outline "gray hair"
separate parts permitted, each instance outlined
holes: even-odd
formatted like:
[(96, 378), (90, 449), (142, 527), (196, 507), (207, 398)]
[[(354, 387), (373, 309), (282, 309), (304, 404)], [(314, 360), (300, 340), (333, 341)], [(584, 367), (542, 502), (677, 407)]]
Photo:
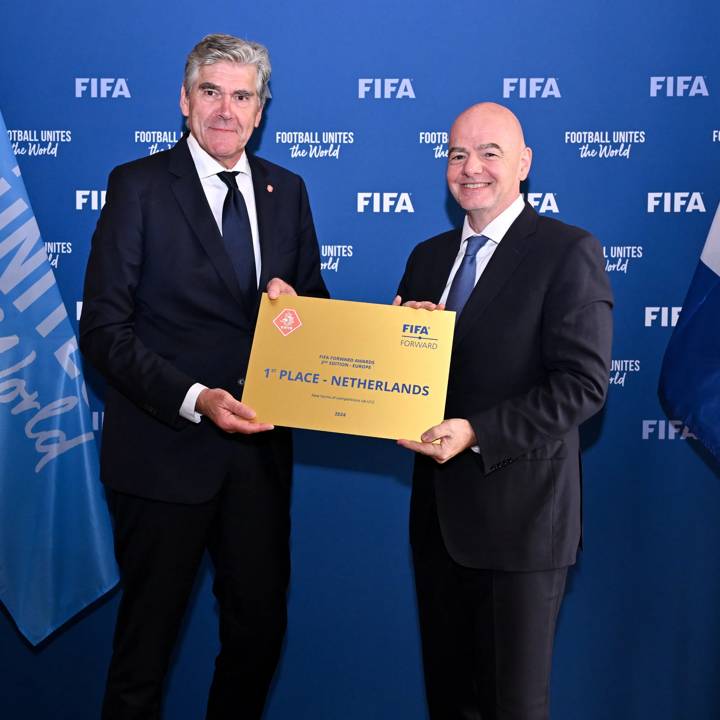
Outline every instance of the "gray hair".
[(183, 82), (186, 94), (190, 94), (192, 88), (197, 78), (200, 66), (213, 64), (224, 61), (235, 63), (255, 66), (257, 71), (257, 83), (256, 90), (261, 107), (272, 96), (268, 85), (271, 72), (271, 65), (267, 48), (258, 43), (223, 34), (211, 34), (202, 39), (193, 49), (188, 56), (185, 66)]

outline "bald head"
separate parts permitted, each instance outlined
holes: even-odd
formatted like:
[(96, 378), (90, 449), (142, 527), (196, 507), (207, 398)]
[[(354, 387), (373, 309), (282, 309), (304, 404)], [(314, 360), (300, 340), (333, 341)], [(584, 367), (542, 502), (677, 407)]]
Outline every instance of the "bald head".
[(458, 116), (453, 124), (453, 129), (457, 123), (469, 123), (475, 125), (491, 124), (492, 123), (504, 126), (508, 135), (513, 135), (518, 144), (524, 147), (524, 136), (522, 127), (519, 120), (514, 113), (507, 108), (499, 104), (491, 102), (484, 102), (475, 104), (464, 111)]
[(453, 124), (450, 133), (447, 177), (450, 190), (457, 201), (467, 212), (472, 226), (476, 232), (481, 232), (484, 227), (507, 208), (517, 198), (521, 181), (527, 177), (531, 165), (532, 153), (525, 145), (522, 127), (516, 116), (507, 108), (495, 103), (480, 103), (472, 106), (459, 115)]

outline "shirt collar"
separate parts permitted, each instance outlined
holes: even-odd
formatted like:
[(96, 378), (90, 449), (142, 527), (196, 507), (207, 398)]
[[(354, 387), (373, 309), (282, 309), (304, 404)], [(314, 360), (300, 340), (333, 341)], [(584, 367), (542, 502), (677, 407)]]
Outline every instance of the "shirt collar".
[(461, 237), (461, 242), (465, 242), (470, 237), (476, 235), (483, 235), (487, 237), (496, 244), (499, 244), (513, 223), (522, 212), (525, 204), (522, 196), (520, 193), (512, 204), (502, 212), (495, 218), (479, 233), (474, 230), (470, 224), (468, 216), (465, 216)]
[(251, 175), (250, 167), (246, 152), (243, 152), (241, 156), (233, 168), (226, 168), (204, 150), (199, 144), (191, 132), (187, 139), (187, 144), (193, 160), (197, 173), (201, 180), (217, 175), (220, 172), (229, 170)]

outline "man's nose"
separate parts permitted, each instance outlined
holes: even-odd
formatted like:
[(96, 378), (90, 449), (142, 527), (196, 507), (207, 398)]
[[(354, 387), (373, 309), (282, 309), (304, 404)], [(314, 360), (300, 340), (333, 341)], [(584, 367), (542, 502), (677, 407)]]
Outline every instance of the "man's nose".
[(463, 167), (463, 173), (466, 175), (472, 175), (481, 174), (484, 169), (484, 164), (481, 157), (471, 153), (466, 158)]
[(231, 113), (231, 107), (232, 97), (228, 94), (224, 94), (221, 96), (221, 100), (219, 108), (219, 113), (224, 117), (230, 117)]

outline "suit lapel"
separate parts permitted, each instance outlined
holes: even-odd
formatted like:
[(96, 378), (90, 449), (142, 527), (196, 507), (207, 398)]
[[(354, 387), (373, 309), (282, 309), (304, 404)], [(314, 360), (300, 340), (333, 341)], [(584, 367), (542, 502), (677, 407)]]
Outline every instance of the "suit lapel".
[(236, 301), (244, 306), (238, 282), (216, 223), (209, 206), (194, 164), (187, 145), (187, 140), (183, 137), (170, 152), (169, 171), (177, 178), (172, 184), (172, 190), (186, 219), (219, 275)]
[[(436, 303), (440, 300), (446, 285), (451, 269), (459, 251), (461, 240), (461, 230), (456, 230), (449, 233), (447, 239), (440, 242), (431, 267), (427, 268), (428, 273), (427, 277), (428, 289), (419, 300), (426, 298)], [(403, 298), (404, 301), (416, 298)]]
[(252, 176), (257, 218), (261, 257), (261, 270), (259, 286), (259, 291), (263, 292), (271, 278), (271, 258), (275, 257), (275, 249), (274, 245), (275, 239), (274, 227), (276, 194), (280, 189), (273, 187), (268, 181), (268, 170), (255, 156), (248, 155)]
[(511, 226), (499, 245), (476, 285), (456, 323), (455, 334), (455, 343), (460, 342), (509, 279), (528, 250), (537, 222), (537, 214), (527, 203), (522, 212)]

